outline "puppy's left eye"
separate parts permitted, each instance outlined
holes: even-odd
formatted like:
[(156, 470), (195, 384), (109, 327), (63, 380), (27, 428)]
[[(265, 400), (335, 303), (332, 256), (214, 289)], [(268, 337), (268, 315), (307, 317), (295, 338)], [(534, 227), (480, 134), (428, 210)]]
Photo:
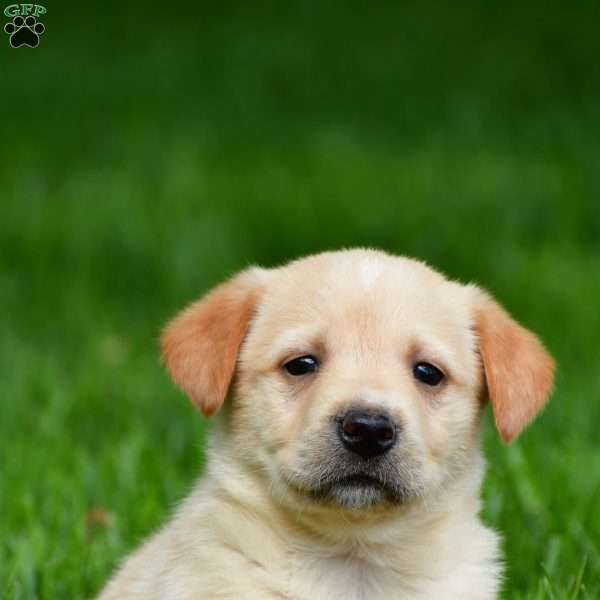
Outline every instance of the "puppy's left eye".
[(425, 384), (431, 386), (437, 386), (444, 378), (443, 372), (429, 363), (423, 362), (419, 362), (413, 368), (413, 374), (416, 379)]
[(316, 372), (319, 366), (318, 360), (314, 357), (309, 355), (305, 355), (294, 359), (288, 362), (283, 365), (284, 369), (292, 376), (299, 376)]

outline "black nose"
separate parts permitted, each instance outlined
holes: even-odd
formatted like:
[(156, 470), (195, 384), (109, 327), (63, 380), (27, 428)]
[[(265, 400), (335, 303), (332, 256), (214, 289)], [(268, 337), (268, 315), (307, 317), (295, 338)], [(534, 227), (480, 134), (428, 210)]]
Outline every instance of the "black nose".
[(374, 413), (361, 410), (349, 410), (340, 421), (338, 433), (345, 447), (365, 459), (386, 453), (395, 443), (396, 439), (396, 427), (387, 415), (380, 413)]

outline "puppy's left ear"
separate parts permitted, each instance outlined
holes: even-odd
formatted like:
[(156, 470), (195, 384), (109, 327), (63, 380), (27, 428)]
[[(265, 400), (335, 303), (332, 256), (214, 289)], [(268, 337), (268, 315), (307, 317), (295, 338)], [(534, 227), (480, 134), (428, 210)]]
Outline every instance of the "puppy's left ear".
[(509, 443), (518, 437), (521, 432), (534, 418), (545, 404), (552, 390), (554, 377), (555, 363), (538, 338), (530, 331), (520, 325), (497, 303), (485, 292), (477, 290), (477, 305), (475, 317), (475, 324), (479, 340), (479, 347), (484, 366), (488, 397), (493, 409), (496, 425), (503, 440)]
[(167, 325), (162, 336), (162, 357), (174, 380), (204, 414), (210, 416), (217, 412), (224, 401), (234, 374), (239, 350), (263, 290), (266, 271), (259, 268), (251, 268), (239, 274), (227, 282), (220, 285), (200, 300), (187, 307)]

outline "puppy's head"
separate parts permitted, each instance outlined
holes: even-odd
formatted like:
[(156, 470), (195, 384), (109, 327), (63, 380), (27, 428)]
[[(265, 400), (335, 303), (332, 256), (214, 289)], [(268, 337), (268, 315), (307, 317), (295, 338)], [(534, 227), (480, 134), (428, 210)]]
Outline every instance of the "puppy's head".
[(468, 469), (477, 453), (481, 410), (486, 398), (491, 403), (500, 436), (510, 443), (543, 407), (552, 387), (554, 363), (537, 338), (516, 322), (480, 288), (453, 283), (419, 262), (364, 249), (320, 254), (273, 270), (252, 269), (238, 275), (180, 314), (166, 329), (163, 338), (163, 357), (175, 380), (206, 415), (213, 415), (230, 395), (226, 431), (239, 460), (266, 474), (266, 483), (280, 501), (358, 510), (417, 501), (439, 490)]

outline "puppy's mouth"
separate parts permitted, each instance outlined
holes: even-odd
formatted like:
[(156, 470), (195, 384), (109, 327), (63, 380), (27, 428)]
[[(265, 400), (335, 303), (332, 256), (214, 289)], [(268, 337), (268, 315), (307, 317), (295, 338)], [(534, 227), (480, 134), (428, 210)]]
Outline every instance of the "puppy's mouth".
[(376, 476), (365, 473), (358, 473), (321, 481), (318, 485), (309, 489), (309, 494), (315, 501), (325, 504), (332, 504), (353, 509), (361, 509), (370, 508), (384, 503), (389, 504), (398, 504), (406, 502), (410, 494), (406, 488), (393, 482), (384, 480)]
[(337, 480), (333, 483), (339, 486), (345, 486), (350, 487), (354, 486), (359, 487), (375, 487), (382, 488), (384, 485), (379, 479), (373, 476), (366, 474), (357, 474), (341, 478)]
[(423, 470), (420, 462), (412, 456), (411, 449), (405, 440), (403, 447), (391, 452), (365, 459), (347, 451), (342, 445), (325, 438), (324, 443), (317, 443), (314, 439), (302, 446), (303, 451), (294, 464), (295, 468), (291, 469), (282, 463), (280, 473), (288, 489), (297, 493), (293, 496), (305, 506), (307, 501), (326, 507), (335, 508), (339, 507), (354, 510), (379, 508), (391, 508), (417, 501), (424, 494)]

